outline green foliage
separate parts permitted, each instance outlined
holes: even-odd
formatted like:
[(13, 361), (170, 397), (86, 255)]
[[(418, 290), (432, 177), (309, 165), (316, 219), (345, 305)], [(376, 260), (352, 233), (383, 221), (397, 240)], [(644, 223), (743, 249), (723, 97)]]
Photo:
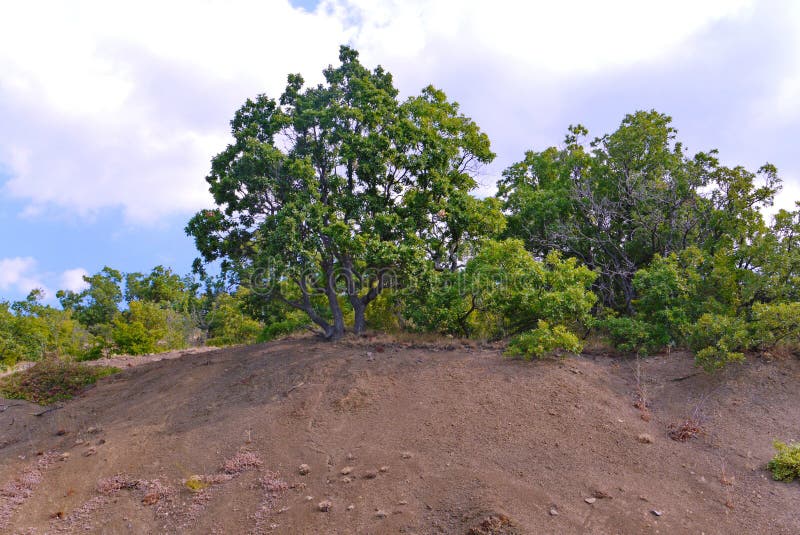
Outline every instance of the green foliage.
[(22, 399), (45, 405), (68, 399), (78, 394), (89, 385), (93, 384), (99, 379), (119, 371), (116, 367), (90, 366), (83, 364), (55, 359), (46, 359), (26, 370), (9, 375), (0, 379), (0, 395), (12, 399)]
[(128, 310), (114, 320), (112, 334), (112, 338), (119, 352), (134, 355), (144, 354), (185, 348), (193, 328), (189, 317), (170, 308), (163, 308), (158, 302), (140, 301), (130, 301)]
[(222, 346), (255, 343), (264, 328), (262, 324), (244, 313), (241, 302), (235, 296), (228, 294), (220, 294), (217, 299), (213, 309), (208, 314), (207, 319), (209, 326), (209, 337), (206, 344), (214, 346)]
[(397, 332), (401, 330), (401, 304), (399, 303), (398, 294), (390, 288), (382, 292), (373, 302), (366, 312), (366, 316), (367, 324), (370, 328), (385, 332)]
[(596, 301), (596, 297), (589, 289), (597, 274), (580, 265), (575, 258), (563, 259), (557, 251), (549, 253), (543, 262), (535, 260), (525, 248), (522, 240), (508, 239), (503, 241), (488, 241), (466, 267), (466, 277), (480, 310), (502, 318), (502, 324), (498, 326), (498, 333), (518, 332), (535, 327), (540, 319), (555, 324), (582, 325), (590, 319), (590, 312)]
[(307, 316), (301, 312), (294, 311), (289, 313), (282, 319), (266, 324), (261, 332), (258, 336), (256, 342), (261, 343), (273, 340), (300, 330), (308, 326), (309, 322)]
[(634, 303), (638, 317), (652, 326), (651, 340), (661, 346), (682, 341), (689, 328), (702, 312), (700, 295), (702, 279), (700, 268), (704, 258), (702, 252), (692, 247), (682, 251), (680, 255), (672, 253), (667, 258), (656, 254), (648, 266), (636, 272), (632, 283), (638, 296)]
[(640, 355), (647, 355), (663, 347), (667, 341), (654, 335), (657, 331), (654, 326), (644, 321), (631, 317), (611, 317), (598, 321), (597, 325), (604, 329), (614, 347), (623, 351), (634, 352)]
[[(626, 313), (633, 313), (636, 294), (633, 281), (636, 272), (651, 264), (657, 254), (663, 259), (693, 245), (713, 258), (722, 250), (731, 259), (738, 276), (753, 272), (751, 268), (760, 264), (769, 241), (760, 239), (767, 230), (760, 209), (771, 204), (780, 184), (775, 167), (767, 164), (754, 173), (739, 166), (730, 168), (721, 165), (714, 150), (689, 156), (679, 141), (669, 116), (653, 111), (639, 111), (625, 117), (616, 131), (587, 142), (588, 131), (582, 126), (570, 127), (563, 148), (551, 147), (540, 152), (529, 151), (523, 160), (507, 169), (498, 185), (498, 196), (508, 214), (507, 235), (525, 240), (527, 248), (541, 257), (556, 249), (566, 256), (580, 258), (589, 268), (600, 272), (594, 288), (605, 306)], [(664, 299), (680, 298), (681, 287), (669, 286), (670, 280), (653, 280), (653, 284), (666, 283)], [(784, 215), (780, 227), (790, 235), (796, 222)], [(683, 318), (675, 317), (666, 320), (682, 322)], [(785, 270), (774, 270), (785, 278)]]
[(12, 313), (9, 303), (0, 301), (0, 369), (14, 365), (19, 359), (24, 357), (28, 353), (29, 349), (25, 348), (17, 336), (16, 316)]
[(36, 361), (51, 353), (63, 355), (79, 356), (92, 345), (94, 337), (73, 318), (70, 311), (59, 310), (41, 303), (44, 294), (39, 290), (33, 290), (25, 300), (10, 304), (0, 301), (0, 367), (7, 367), (19, 360)]
[(513, 337), (510, 341), (504, 354), (513, 357), (521, 357), (527, 360), (534, 358), (540, 359), (559, 351), (564, 351), (572, 353), (581, 353), (583, 346), (579, 339), (565, 327), (561, 325), (552, 326), (545, 321), (539, 320), (537, 328), (528, 331)]
[(774, 480), (779, 481), (790, 482), (797, 478), (800, 478), (800, 443), (795, 443), (787, 444), (776, 440), (773, 444), (777, 452), (775, 456), (768, 464), (768, 469), (771, 470)]
[(147, 275), (136, 273), (128, 273), (125, 277), (125, 298), (127, 302), (138, 301), (158, 304), (162, 308), (170, 308), (176, 311), (188, 312), (195, 303), (195, 290), (193, 282), (177, 275), (169, 268), (157, 266)]
[[(401, 102), (390, 74), (380, 67), (370, 70), (360, 63), (356, 50), (342, 46), (338, 64), (323, 71), (324, 83), (306, 88), (301, 75), (290, 75), (285, 90), (278, 100), (261, 95), (244, 103), (231, 122), (234, 142), (214, 158), (207, 180), (217, 208), (198, 212), (186, 227), (206, 262), (222, 259), (224, 268), (236, 274), (241, 285), (252, 285), (266, 271), (270, 273), (268, 287), (257, 293), (264, 301), (277, 300), (303, 311), (330, 338), (339, 338), (345, 330), (345, 310), (338, 299), (344, 296), (353, 315), (353, 330), (360, 333), (366, 326), (366, 309), (384, 289), (384, 276), (390, 269), (397, 278), (421, 271), (421, 263), (430, 262), (436, 269), (457, 270), (470, 254), (473, 245), (483, 237), (501, 231), (505, 222), (498, 201), (476, 199), (468, 194), (477, 184), (473, 176), (480, 166), (494, 159), (487, 136), (441, 91), (429, 86), (418, 95)], [(284, 294), (284, 281), (296, 287), (295, 297)]]
[(594, 273), (577, 263), (577, 259), (562, 259), (558, 253), (549, 254), (544, 261), (538, 261), (526, 250), (521, 240), (509, 239), (501, 241), (486, 240), (480, 245), (475, 256), (468, 261), (464, 270), (455, 272), (429, 270), (420, 274), (412, 288), (402, 293), (404, 316), (419, 330), (459, 335), (475, 335), (497, 338), (535, 328), (541, 319), (554, 324), (576, 327), (587, 323), (596, 298), (589, 289), (595, 277)]
[(111, 324), (119, 312), (118, 304), (122, 301), (123, 295), (121, 285), (123, 278), (122, 273), (106, 266), (97, 274), (90, 276), (84, 276), (84, 280), (89, 286), (81, 292), (59, 290), (57, 296), (64, 310), (71, 310), (82, 324), (91, 330), (98, 325)]
[(750, 327), (752, 335), (753, 344), (763, 349), (771, 348), (780, 345), (797, 345), (800, 341), (800, 302), (792, 302), (790, 303), (755, 303), (752, 308), (752, 319)]
[(155, 352), (156, 348), (155, 344), (157, 333), (152, 333), (139, 321), (127, 322), (118, 318), (114, 323), (112, 335), (113, 340), (117, 347), (118, 351), (124, 354), (135, 355), (149, 354)]
[(695, 353), (695, 359), (698, 365), (710, 372), (720, 369), (729, 363), (743, 361), (745, 357), (742, 352), (748, 348), (751, 342), (746, 323), (742, 318), (706, 313), (699, 318), (689, 333), (689, 346)]
[(407, 327), (412, 330), (465, 336), (471, 333), (469, 322), (469, 317), (476, 309), (474, 296), (469, 293), (468, 283), (463, 272), (439, 271), (432, 269), (426, 269), (415, 277), (412, 286), (403, 289), (398, 297), (401, 301), (401, 311)]
[[(254, 342), (263, 325), (252, 317), (245, 298), (248, 292), (241, 288), (233, 296), (221, 291), (213, 280), (206, 279), (206, 293), (198, 294), (200, 286), (191, 280), (179, 278), (168, 269), (158, 266), (147, 276), (136, 273), (124, 275), (110, 267), (86, 279), (89, 286), (81, 292), (58, 292), (64, 310), (42, 304), (44, 293), (35, 289), (26, 300), (10, 303), (0, 301), (0, 368), (5, 368), (21, 360), (36, 361), (49, 354), (72, 357), (76, 360), (89, 360), (107, 356), (115, 352), (137, 355), (184, 348), (202, 337), (203, 332), (210, 333), (213, 342), (219, 344), (245, 343)], [(272, 323), (286, 322), (276, 327), (276, 332), (293, 328), (300, 323), (297, 317), (288, 317), (285, 308), (273, 310)], [(120, 284), (123, 278), (128, 282), (124, 292), (129, 300), (127, 309), (119, 310), (117, 303), (123, 293)]]

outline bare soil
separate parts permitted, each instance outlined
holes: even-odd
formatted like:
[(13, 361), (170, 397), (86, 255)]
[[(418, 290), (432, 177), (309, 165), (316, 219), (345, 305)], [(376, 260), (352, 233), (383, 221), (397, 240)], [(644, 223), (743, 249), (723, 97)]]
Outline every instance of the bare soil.
[(774, 483), (764, 466), (773, 454), (772, 439), (800, 440), (800, 361), (794, 357), (768, 362), (757, 358), (712, 377), (696, 371), (688, 354), (661, 355), (640, 362), (598, 355), (530, 363), (504, 359), (498, 349), (454, 341), (437, 345), (417, 345), (378, 338), (348, 340), (331, 344), (307, 338), (179, 356), (128, 367), (73, 400), (39, 416), (43, 408), (17, 400), (0, 401), (0, 533), (237, 533), (380, 534), (389, 533), (526, 534), (531, 533), (662, 534), (800, 533), (800, 484)]

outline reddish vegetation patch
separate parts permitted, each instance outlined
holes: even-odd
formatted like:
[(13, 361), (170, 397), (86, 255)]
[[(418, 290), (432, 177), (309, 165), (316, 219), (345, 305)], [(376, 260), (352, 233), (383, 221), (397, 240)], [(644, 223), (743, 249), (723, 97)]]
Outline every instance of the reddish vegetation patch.
[(88, 531), (90, 522), (95, 512), (101, 509), (112, 501), (108, 495), (101, 495), (92, 498), (66, 515), (59, 511), (60, 514), (51, 515), (53, 528), (60, 531)]
[(689, 418), (679, 423), (673, 423), (668, 426), (668, 436), (675, 441), (684, 442), (692, 438), (695, 438), (704, 432), (700, 423), (697, 420)]
[(259, 456), (255, 452), (244, 450), (240, 450), (235, 456), (229, 459), (225, 460), (222, 469), (226, 474), (236, 475), (251, 469), (257, 469), (261, 467), (263, 463)]
[(101, 479), (97, 485), (97, 490), (100, 494), (107, 495), (115, 494), (118, 491), (123, 489), (130, 490), (138, 488), (140, 484), (140, 480), (131, 478), (131, 477), (124, 474), (120, 474), (107, 478)]
[(260, 487), (264, 491), (264, 495), (257, 511), (254, 516), (256, 522), (255, 533), (262, 533), (267, 526), (267, 523), (274, 512), (275, 506), (280, 495), (289, 488), (288, 483), (279, 477), (278, 473), (267, 471), (259, 480)]
[(18, 475), (13, 479), (5, 484), (0, 490), (0, 530), (7, 527), (13, 514), (33, 493), (36, 487), (41, 483), (44, 471), (51, 465), (58, 460), (59, 456), (53, 452), (48, 452), (40, 457), (37, 461), (26, 468)]
[(98, 492), (104, 495), (112, 495), (121, 490), (137, 490), (142, 493), (141, 502), (145, 505), (153, 505), (157, 503), (162, 499), (170, 497), (176, 493), (175, 489), (171, 487), (159, 479), (150, 480), (140, 479), (135, 479), (123, 474), (119, 474), (110, 478), (103, 479), (98, 482), (97, 487)]

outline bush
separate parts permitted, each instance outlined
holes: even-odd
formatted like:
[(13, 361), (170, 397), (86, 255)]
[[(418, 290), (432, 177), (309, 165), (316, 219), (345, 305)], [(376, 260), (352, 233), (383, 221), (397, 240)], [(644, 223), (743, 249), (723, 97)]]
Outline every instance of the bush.
[(575, 353), (580, 353), (583, 347), (579, 339), (565, 327), (561, 325), (550, 326), (547, 322), (540, 320), (537, 328), (521, 334), (511, 339), (505, 352), (507, 356), (517, 356), (529, 361), (533, 358), (541, 359), (560, 350)]
[(580, 325), (590, 320), (590, 313), (598, 298), (589, 290), (596, 277), (596, 273), (578, 263), (575, 258), (564, 259), (556, 252), (550, 252), (543, 261), (538, 261), (525, 249), (522, 240), (508, 239), (503, 241), (489, 241), (484, 244), (477, 255), (468, 262), (465, 271), (466, 280), (480, 310), (492, 314), (501, 319), (497, 334), (503, 335), (507, 332), (515, 333), (530, 329), (535, 329), (539, 320), (561, 325)]
[(800, 478), (800, 443), (792, 443), (788, 445), (776, 440), (773, 444), (777, 452), (774, 458), (768, 464), (768, 469), (771, 470), (774, 480), (781, 481), (790, 482), (797, 478)]
[(308, 326), (309, 321), (306, 315), (300, 312), (289, 313), (286, 318), (266, 325), (258, 336), (256, 341), (259, 343), (267, 342), (292, 333)]
[(386, 332), (396, 332), (401, 330), (400, 317), (401, 308), (396, 295), (392, 289), (384, 289), (378, 296), (369, 306), (366, 311), (366, 319), (367, 323), (370, 328)]
[(0, 379), (0, 395), (10, 399), (22, 399), (45, 405), (68, 399), (78, 394), (101, 378), (119, 372), (118, 368), (101, 366), (90, 366), (83, 364), (55, 359), (48, 359), (38, 363), (29, 369), (15, 373)]
[(794, 345), (800, 342), (800, 302), (768, 304), (757, 303), (752, 306), (752, 315), (751, 332), (753, 343), (763, 349), (774, 347), (778, 345)]
[(114, 320), (114, 327), (112, 333), (112, 337), (120, 352), (135, 355), (186, 348), (192, 332), (192, 323), (189, 317), (166, 306), (151, 302), (141, 301), (130, 301), (128, 310)]
[(214, 309), (209, 312), (206, 319), (209, 326), (209, 337), (206, 344), (213, 346), (222, 346), (240, 344), (250, 344), (256, 341), (264, 328), (262, 324), (249, 316), (242, 310), (240, 301), (234, 296), (227, 294), (219, 294)]
[(668, 340), (658, 334), (658, 330), (648, 322), (629, 317), (613, 317), (598, 321), (597, 325), (606, 331), (613, 346), (622, 351), (634, 352), (640, 355), (644, 355), (658, 350), (667, 345)]
[(745, 360), (743, 352), (750, 346), (750, 339), (746, 323), (741, 318), (707, 313), (700, 317), (691, 330), (689, 336), (689, 347), (695, 354), (695, 362), (709, 373), (722, 368), (729, 363)]
[(11, 366), (20, 360), (36, 361), (51, 353), (63, 355), (78, 356), (84, 353), (92, 345), (94, 337), (73, 318), (71, 312), (60, 310), (41, 304), (42, 292), (34, 289), (25, 301), (19, 301), (12, 304), (0, 301), (0, 368)]
[[(399, 296), (402, 314), (407, 323), (406, 327), (414, 331), (433, 332), (462, 336), (469, 335), (469, 318), (475, 310), (470, 292), (470, 288), (463, 273), (456, 272), (428, 270), (418, 274), (410, 288), (404, 288)], [(376, 323), (388, 323), (389, 318), (378, 314)]]
[(661, 346), (681, 342), (691, 324), (700, 314), (704, 300), (699, 297), (701, 284), (700, 267), (703, 261), (703, 254), (692, 246), (679, 254), (674, 254), (664, 257), (656, 254), (648, 266), (637, 271), (632, 282), (638, 297), (634, 302), (638, 317), (651, 325), (651, 340)]
[(112, 333), (112, 337), (118, 351), (124, 354), (137, 355), (152, 353), (156, 352), (156, 333), (147, 329), (140, 321), (136, 321), (129, 323), (117, 318), (114, 323), (114, 328)]

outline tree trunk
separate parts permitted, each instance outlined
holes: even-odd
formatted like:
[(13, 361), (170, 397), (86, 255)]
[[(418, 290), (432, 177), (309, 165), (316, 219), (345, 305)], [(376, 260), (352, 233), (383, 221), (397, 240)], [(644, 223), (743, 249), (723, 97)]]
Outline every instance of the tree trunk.
[(344, 335), (345, 329), (343, 313), (332, 281), (328, 278), (326, 293), (328, 299), (329, 305), (333, 320), (331, 327), (330, 333), (326, 333), (326, 339), (335, 340), (340, 338)]
[(366, 305), (360, 297), (356, 296), (351, 301), (354, 311), (354, 320), (353, 331), (357, 334), (362, 334), (366, 329), (366, 321), (365, 317)]

